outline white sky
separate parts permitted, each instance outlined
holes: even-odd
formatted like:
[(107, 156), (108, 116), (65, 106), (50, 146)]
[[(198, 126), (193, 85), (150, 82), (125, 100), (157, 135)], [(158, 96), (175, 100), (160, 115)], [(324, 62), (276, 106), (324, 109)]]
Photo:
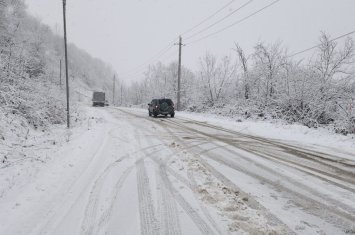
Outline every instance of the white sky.
[[(137, 68), (168, 45), (177, 36), (216, 11), (232, 0), (86, 0), (67, 0), (68, 34), (68, 40), (87, 51), (92, 55), (101, 59), (112, 65), (122, 79), (129, 81), (141, 78), (145, 67)], [(198, 58), (208, 51), (220, 56), (227, 55), (233, 52), (234, 42), (238, 42), (247, 52), (251, 52), (253, 47), (258, 41), (273, 42), (280, 40), (288, 47), (290, 52), (296, 52), (317, 44), (320, 31), (325, 31), (335, 37), (351, 31), (355, 30), (355, 0), (281, 0), (280, 2), (242, 23), (217, 35), (183, 48), (183, 65), (193, 70), (198, 68)], [(60, 32), (62, 31), (62, 0), (26, 0), (30, 13), (38, 17), (44, 22)], [(251, 4), (231, 17), (195, 38), (195, 39), (220, 29), (248, 15), (272, 2), (272, 0), (254, 0)], [(249, 0), (236, 0), (231, 6), (200, 27), (201, 29), (216, 21), (248, 1)], [(177, 47), (175, 47), (159, 59), (165, 64), (177, 59), (178, 55)], [(189, 36), (183, 34), (183, 38)]]

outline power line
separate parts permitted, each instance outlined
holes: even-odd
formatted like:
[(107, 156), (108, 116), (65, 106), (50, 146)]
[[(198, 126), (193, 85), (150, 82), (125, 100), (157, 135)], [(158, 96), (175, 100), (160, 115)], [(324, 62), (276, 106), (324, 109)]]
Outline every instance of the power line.
[[(125, 73), (121, 76), (127, 76), (131, 75), (132, 76), (140, 73), (144, 71), (142, 70), (145, 69), (145, 66), (151, 63), (145, 63), (147, 64), (143, 64), (139, 67), (133, 71), (132, 69), (131, 72)], [(163, 54), (162, 52), (159, 57), (155, 58), (155, 60), (157, 60), (163, 58), (168, 59), (172, 57), (173, 56), (171, 55), (175, 55), (175, 51), (173, 54), (172, 53), (167, 55), (167, 54), (174, 45), (173, 46), (168, 49), (170, 50), (166, 50)]]
[[(314, 49), (319, 47), (320, 46), (322, 45), (320, 44), (313, 46), (309, 48), (303, 50), (292, 54), (286, 57), (289, 57), (287, 58), (293, 57), (297, 55), (301, 54)], [(347, 36), (351, 35), (355, 33), (355, 29), (354, 31), (352, 31), (348, 33), (342, 35), (330, 40), (329, 42), (337, 41), (338, 40)]]
[(236, 13), (245, 7), (253, 2), (253, 0), (250, 0), (235, 10), (225, 16), (219, 20), (212, 24), (206, 27), (190, 36), (184, 39), (186, 40), (190, 39), (213, 27), (214, 26), (223, 21), (229, 17)]
[[(204, 37), (194, 41), (187, 43), (186, 45), (194, 43), (219, 33), (246, 20), (251, 17), (255, 15), (282, 0), (277, 0), (255, 12), (248, 16), (218, 31), (210, 34)], [(127, 74), (129, 75), (132, 72), (136, 73), (134, 70), (140, 69), (149, 64), (153, 61), (159, 58), (168, 52), (174, 45), (175, 44), (170, 43), (169, 44), (156, 54), (140, 65), (136, 67), (129, 70)], [(237, 12), (251, 3), (254, 0), (250, 0), (244, 4), (240, 7), (216, 22), (200, 31), (192, 36), (188, 37), (188, 39), (193, 37), (201, 33), (219, 23)], [(206, 18), (198, 24), (183, 33), (184, 34), (190, 32), (207, 21), (232, 4), (236, 0), (232, 0), (232, 1), (228, 3), (221, 8), (213, 14), (210, 16)], [(176, 38), (173, 39), (176, 40)]]
[(161, 59), (168, 60), (176, 56), (176, 51), (172, 51), (172, 53), (163, 55), (158, 59)]
[(280, 1), (282, 0), (276, 0), (255, 12), (243, 18), (242, 19), (235, 22), (234, 23), (227, 26), (217, 31), (207, 35), (203, 37), (193, 41), (187, 43), (186, 45), (189, 45), (198, 42), (215, 35), (220, 33), (232, 27), (241, 23), (259, 13), (274, 5)]
[(167, 53), (170, 49), (174, 47), (174, 44), (173, 43), (169, 43), (169, 45), (168, 45), (161, 50), (153, 56), (148, 59), (143, 63), (127, 71), (130, 72), (131, 72), (131, 71), (139, 69), (145, 66), (151, 62), (152, 61), (156, 59), (161, 57), (163, 55)]
[(186, 34), (192, 31), (209, 20), (215, 16), (229, 6), (237, 0), (232, 0), (221, 8), (211, 15), (207, 17), (199, 23), (196, 25), (187, 30), (180, 35), (182, 35)]
[[(163, 55), (174, 46), (173, 43), (168, 43), (170, 44), (165, 47), (155, 55), (150, 58), (140, 65), (137, 66), (129, 70), (128, 73), (129, 75), (130, 71), (131, 71), (142, 68), (143, 67), (148, 64), (152, 61), (156, 59), (161, 57)], [(187, 34), (188, 33), (195, 29), (212, 18), (229, 6), (237, 0), (233, 0), (231, 1), (222, 7), (214, 13), (206, 18), (196, 25), (187, 30), (183, 33), (181, 35)], [(175, 37), (174, 40), (174, 41), (179, 38), (177, 37)], [(254, 0), (250, 0), (252, 1)]]
[[(132, 70), (132, 72), (135, 70), (140, 69), (155, 60), (159, 58), (170, 50), (174, 45), (170, 43), (155, 55), (150, 58), (140, 65), (137, 66), (127, 71), (129, 75)], [(198, 24), (187, 30), (183, 33), (180, 35), (186, 34), (190, 32), (209, 20), (215, 16), (229, 6), (237, 0), (232, 0), (214, 13), (203, 20)], [(208, 26), (208, 27), (203, 29), (203, 31), (204, 31), (227, 18), (243, 8), (251, 3), (254, 0), (249, 0), (249, 2), (248, 2), (232, 12), (218, 21), (212, 25)], [(188, 38), (188, 39), (193, 37), (200, 33), (202, 32), (200, 31), (195, 35), (195, 34), (189, 37)], [(174, 40), (174, 41), (179, 38), (177, 36)]]

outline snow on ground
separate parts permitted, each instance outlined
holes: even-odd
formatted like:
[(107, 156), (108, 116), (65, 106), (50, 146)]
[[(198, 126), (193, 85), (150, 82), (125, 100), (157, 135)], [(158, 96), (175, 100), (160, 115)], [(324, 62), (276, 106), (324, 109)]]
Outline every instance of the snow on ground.
[[(90, 110), (84, 108), (83, 112), (88, 115), (83, 118), (80, 125), (69, 131), (62, 127), (57, 127), (49, 132), (37, 133), (31, 134), (26, 143), (25, 147), (13, 145), (11, 149), (7, 152), (8, 160), (0, 165), (0, 194), (1, 208), (0, 213), (4, 226), (8, 221), (8, 215), (14, 212), (19, 219), (29, 213), (33, 208), (28, 207), (32, 202), (36, 203), (40, 203), (39, 207), (46, 206), (46, 202), (52, 197), (56, 197), (57, 190), (63, 187), (64, 181), (68, 177), (75, 177), (78, 170), (84, 170), (89, 159), (85, 154), (92, 155), (96, 147), (101, 145), (102, 139), (102, 118)], [(87, 144), (92, 147), (84, 150), (82, 144)], [(48, 183), (55, 183), (55, 185), (48, 185)], [(40, 197), (43, 201), (37, 201)], [(85, 138), (80, 138), (85, 134)], [(14, 228), (18, 225), (13, 224)], [(23, 224), (24, 228), (27, 225)]]
[(355, 180), (355, 158), (351, 150), (354, 145), (352, 137), (333, 135), (321, 130), (312, 130), (295, 125), (288, 127), (284, 125), (249, 121), (239, 122), (210, 116), (177, 112), (176, 118), (151, 118), (145, 109), (111, 108), (95, 108), (82, 106), (82, 110), (85, 114), (79, 124), (68, 133), (64, 128), (58, 128), (47, 134), (40, 135), (24, 149), (11, 146), (15, 150), (19, 150), (29, 156), (19, 161), (13, 159), (0, 165), (0, 234), (294, 234), (350, 234), (355, 228)]
[[(289, 124), (277, 120), (273, 122), (256, 120), (244, 120), (237, 118), (231, 118), (215, 115), (215, 114), (183, 112), (177, 112), (177, 117), (182, 117), (200, 121), (201, 122), (205, 122), (235, 131), (251, 135), (258, 136), (281, 141), (292, 144), (326, 151), (338, 154), (344, 153), (341, 157), (349, 157), (349, 153), (355, 155), (355, 135), (348, 135), (346, 136), (332, 132), (325, 128), (317, 128), (319, 129), (309, 128), (300, 124)], [(145, 109), (135, 108), (133, 110), (143, 113), (147, 112)]]
[[(350, 214), (354, 214), (355, 199), (354, 190), (354, 180), (350, 177), (346, 182), (337, 177), (343, 174), (336, 169), (345, 169), (348, 174), (354, 175), (354, 155), (347, 153), (341, 148), (342, 144), (338, 139), (332, 147), (337, 155), (329, 155), (329, 148), (318, 142), (317, 149), (322, 152), (313, 152), (315, 148), (308, 150), (304, 148), (307, 135), (298, 130), (298, 136), (292, 138), (276, 139), (274, 133), (269, 134), (276, 142), (268, 138), (262, 139), (256, 138), (254, 143), (248, 143), (255, 138), (245, 135), (237, 136), (229, 134), (228, 130), (240, 131), (236, 126), (239, 122), (209, 117), (204, 117), (194, 114), (177, 113), (176, 117), (177, 121), (162, 118), (161, 121), (170, 123), (177, 127), (182, 127), (182, 140), (195, 141), (199, 143), (185, 151), (193, 155), (184, 160), (189, 164), (177, 164), (182, 168), (186, 168), (195, 173), (199, 172), (197, 179), (206, 174), (206, 181), (200, 180), (198, 192), (202, 201), (213, 206), (224, 216), (235, 222), (228, 223), (228, 227), (233, 230), (233, 223), (238, 228), (242, 226), (240, 220), (244, 219), (255, 228), (259, 226), (252, 221), (258, 216), (240, 216), (236, 207), (229, 212), (233, 216), (228, 216), (228, 207), (222, 205), (228, 201), (228, 192), (237, 192), (244, 196), (238, 199), (254, 200), (269, 211), (279, 219), (296, 233), (301, 234), (340, 234), (351, 230), (339, 229), (338, 225), (353, 228), (354, 224), (338, 221), (335, 227), (333, 213), (338, 214), (331, 208), (338, 207), (341, 211), (346, 208)], [(277, 148), (279, 141), (293, 144), (290, 150), (288, 146), (283, 150)], [(307, 159), (304, 154), (318, 154), (325, 162), (313, 158)], [(134, 109), (134, 112), (147, 116), (146, 110)], [(331, 135), (321, 134), (324, 140), (331, 140)], [(262, 134), (263, 130), (254, 127), (254, 133)], [(294, 132), (284, 130), (283, 135), (287, 137)], [(316, 135), (307, 138), (317, 143)], [(268, 130), (274, 131), (279, 128), (271, 125)], [(224, 127), (228, 131), (219, 131), (218, 125)], [(246, 127), (253, 127), (254, 123), (250, 122)], [(191, 174), (188, 178), (191, 184), (193, 178)], [(247, 211), (243, 211), (242, 215), (248, 215)], [(191, 130), (195, 135), (188, 136)], [(222, 199), (218, 196), (224, 191)], [(346, 147), (351, 147), (352, 143), (349, 143)], [(179, 156), (179, 161), (185, 157)], [(342, 156), (343, 156), (350, 160), (344, 160)], [(216, 124), (211, 126), (205, 123)], [(340, 164), (332, 164), (336, 161)], [(262, 218), (256, 221), (263, 221)], [(258, 215), (263, 213), (258, 211)]]
[(299, 145), (318, 148), (325, 148), (331, 151), (339, 152), (340, 151), (344, 151), (350, 153), (355, 153), (355, 135), (350, 135), (346, 136), (334, 133), (325, 128), (313, 129), (300, 124), (287, 124), (282, 122), (256, 121), (245, 120), (241, 122), (226, 118), (218, 117), (215, 115), (210, 115), (192, 114), (184, 112), (180, 114), (182, 117), (193, 118), (204, 121), (243, 133), (279, 140)]
[[(45, 166), (48, 161), (52, 160), (54, 153), (60, 148), (67, 144), (67, 141), (73, 138), (87, 128), (86, 123), (82, 123), (85, 118), (84, 116), (79, 118), (80, 120), (75, 117), (75, 121), (73, 120), (76, 132), (69, 131), (63, 126), (54, 126), (49, 130), (38, 130), (23, 128), (22, 130), (17, 124), (11, 127), (11, 124), (3, 129), (7, 130), (3, 134), (4, 140), (0, 142), (0, 198), (12, 188), (27, 184), (27, 182), (34, 178), (42, 166)], [(17, 128), (20, 130), (15, 130), (12, 128)], [(86, 114), (86, 112), (81, 112), (82, 114)], [(20, 178), (22, 182), (18, 182)], [(17, 120), (12, 121), (17, 122)]]

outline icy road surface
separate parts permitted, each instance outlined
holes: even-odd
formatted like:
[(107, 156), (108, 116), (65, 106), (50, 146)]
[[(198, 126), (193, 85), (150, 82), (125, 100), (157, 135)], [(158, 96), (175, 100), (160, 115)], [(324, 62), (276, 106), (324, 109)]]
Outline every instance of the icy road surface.
[[(243, 134), (187, 117), (165, 118), (150, 118), (146, 111), (109, 108), (87, 108), (93, 117), (87, 120), (88, 130), (73, 134), (72, 140), (55, 151), (51, 160), (27, 181), (28, 177), (23, 177), (22, 183), (15, 183), (0, 195), (0, 234), (163, 234), (351, 234), (355, 234), (355, 154), (341, 151), (342, 157), (332, 154), (327, 154), (318, 149), (309, 149), (279, 141)], [(1, 171), (1, 178), (11, 170), (11, 166)]]

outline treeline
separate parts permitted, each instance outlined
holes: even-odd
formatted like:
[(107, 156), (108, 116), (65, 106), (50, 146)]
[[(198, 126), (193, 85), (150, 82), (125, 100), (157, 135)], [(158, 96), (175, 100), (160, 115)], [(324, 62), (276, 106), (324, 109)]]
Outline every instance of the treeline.
[[(344, 43), (338, 43), (330, 39), (329, 35), (321, 33), (319, 45), (310, 58), (298, 60), (287, 52), (286, 48), (279, 43), (270, 44), (260, 43), (255, 45), (253, 53), (247, 55), (241, 46), (236, 44), (231, 55), (220, 58), (208, 53), (201, 57), (198, 71), (192, 72), (184, 67), (182, 77), (182, 104), (184, 110), (199, 112), (212, 112), (220, 114), (247, 118), (282, 119), (290, 123), (301, 123), (310, 127), (317, 127), (321, 125), (332, 125), (336, 131), (344, 134), (355, 133), (355, 77), (354, 43), (351, 38), (347, 38)], [(147, 69), (144, 80), (131, 86), (131, 94), (130, 101), (134, 104), (147, 103), (151, 98), (165, 96), (176, 98), (177, 86), (177, 64), (164, 65), (159, 63)]]
[[(62, 124), (65, 120), (65, 79), (64, 72), (62, 72), (62, 86), (60, 86), (59, 73), (61, 59), (63, 63), (62, 70), (64, 71), (64, 61), (63, 38), (53, 33), (50, 28), (26, 12), (26, 6), (23, 0), (0, 0), (0, 123), (0, 136), (9, 131), (8, 127), (12, 125), (14, 132), (18, 129), (39, 128), (45, 128), (53, 124)], [(75, 100), (77, 88), (82, 87), (89, 89), (111, 90), (113, 71), (108, 65), (84, 52), (73, 45), (69, 45), (69, 70), (72, 92), (71, 97)]]

